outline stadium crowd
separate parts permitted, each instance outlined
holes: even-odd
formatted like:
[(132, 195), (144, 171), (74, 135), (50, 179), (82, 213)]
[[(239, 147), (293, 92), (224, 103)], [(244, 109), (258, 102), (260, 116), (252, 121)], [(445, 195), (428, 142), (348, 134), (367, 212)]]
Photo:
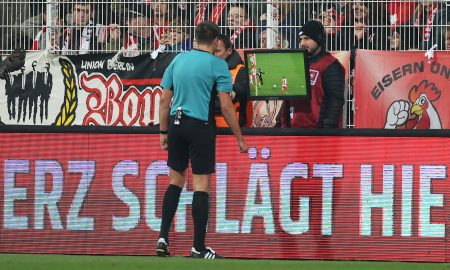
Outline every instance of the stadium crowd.
[(195, 46), (194, 28), (200, 21), (209, 20), (218, 24), (223, 34), (229, 36), (235, 49), (256, 48), (298, 48), (298, 31), (305, 22), (312, 19), (321, 21), (327, 34), (326, 41), (326, 50), (351, 50), (356, 49), (393, 50), (427, 50), (437, 43), (437, 50), (450, 50), (450, 1), (433, 1), (429, 0), (405, 1), (376, 0), (372, 1), (315, 1), (281, 0), (272, 5), (263, 0), (243, 1), (176, 1), (162, 0), (108, 1), (66, 0), (54, 1), (50, 4), (43, 0), (27, 1), (16, 0), (0, 3), (0, 52), (5, 53), (19, 46), (28, 50), (39, 50), (50, 48), (62, 54), (82, 54), (94, 52), (116, 51), (122, 48), (130, 55), (156, 50), (161, 44), (166, 45), (166, 49), (174, 51), (188, 50)]

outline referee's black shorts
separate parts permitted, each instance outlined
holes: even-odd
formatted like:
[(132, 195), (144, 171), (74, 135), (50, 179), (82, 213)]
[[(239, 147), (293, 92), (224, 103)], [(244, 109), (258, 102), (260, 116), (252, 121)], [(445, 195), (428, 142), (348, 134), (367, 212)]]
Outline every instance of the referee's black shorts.
[(191, 160), (192, 172), (194, 174), (210, 174), (215, 172), (215, 149), (216, 129), (215, 125), (205, 121), (200, 120), (183, 115), (179, 125), (174, 125), (174, 118), (171, 116), (170, 125), (168, 132), (168, 166), (172, 169), (178, 171), (183, 171), (188, 167), (189, 159)]

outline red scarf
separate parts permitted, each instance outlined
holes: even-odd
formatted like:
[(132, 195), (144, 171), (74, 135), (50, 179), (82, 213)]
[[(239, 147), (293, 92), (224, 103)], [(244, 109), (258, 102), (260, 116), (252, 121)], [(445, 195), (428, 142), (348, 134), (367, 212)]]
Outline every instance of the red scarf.
[[(209, 20), (217, 24), (221, 21), (222, 14), (227, 5), (227, 1), (225, 0), (218, 0), (214, 6), (212, 14), (210, 16)], [(207, 7), (207, 0), (202, 0), (200, 4), (199, 5), (199, 10), (196, 16), (195, 21), (195, 25), (199, 25), (197, 24), (205, 20), (206, 11)]]
[[(425, 27), (423, 27), (422, 34), (421, 39), (422, 37), (422, 41), (429, 41), (430, 39), (431, 34), (433, 25), (434, 18), (436, 14), (438, 11), (438, 6), (434, 5), (433, 5), (431, 10), (429, 10)], [(421, 23), (420, 22), (420, 18), (422, 14), (421, 14), (416, 18), (415, 25), (420, 27)]]
[(245, 31), (245, 28), (243, 27), (241, 27), (236, 30), (235, 31), (231, 36), (230, 39), (231, 43), (234, 44), (236, 38), (237, 39), (241, 33)]
[(31, 50), (39, 50), (39, 45), (40, 41), (42, 38), (42, 36), (46, 34), (46, 27), (44, 27), (46, 26), (42, 27), (42, 30), (38, 32), (38, 33), (34, 39), (33, 44)]

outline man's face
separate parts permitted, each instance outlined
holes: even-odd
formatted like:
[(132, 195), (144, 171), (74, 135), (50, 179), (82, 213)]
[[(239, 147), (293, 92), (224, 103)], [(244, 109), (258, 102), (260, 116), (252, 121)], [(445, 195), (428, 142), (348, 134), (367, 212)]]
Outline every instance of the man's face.
[(37, 62), (35, 61), (33, 61), (32, 66), (33, 70), (35, 70), (36, 65), (37, 67)]
[(164, 34), (165, 44), (175, 45), (185, 40), (185, 33), (182, 28), (174, 27), (170, 27)]
[(45, 67), (47, 71), (48, 73), (50, 69), (50, 64), (48, 63), (46, 63)]
[(393, 49), (400, 49), (400, 44), (401, 38), (399, 33), (395, 31), (394, 31), (390, 37), (390, 48)]
[[(267, 30), (265, 30), (261, 32), (261, 36), (260, 45), (261, 48), (268, 48), (267, 41)], [(279, 37), (276, 38), (276, 43), (270, 48), (281, 48), (281, 41)]]
[(356, 21), (361, 22), (363, 22), (367, 19), (368, 15), (368, 10), (366, 6), (362, 3), (354, 3), (353, 6), (354, 17)]
[(326, 34), (333, 34), (335, 33), (337, 28), (336, 27), (337, 23), (333, 16), (332, 10), (330, 8), (329, 10), (323, 11), (319, 16), (319, 21), (323, 24), (324, 28)]
[(76, 26), (83, 27), (89, 24), (90, 19), (93, 18), (93, 10), (92, 10), (90, 5), (78, 4), (74, 4), (73, 11), (73, 25)]
[(139, 17), (132, 18), (127, 21), (128, 28), (128, 32), (132, 35), (141, 37), (146, 38), (150, 37), (152, 28), (147, 26), (151, 26), (150, 19), (146, 17), (141, 16)]
[(261, 31), (261, 42), (260, 47), (263, 48), (267, 48), (267, 31), (263, 31), (262, 33)]
[(245, 17), (245, 12), (243, 8), (239, 7), (231, 7), (229, 10), (227, 19), (229, 28), (233, 30), (243, 27), (248, 25), (248, 21)]
[(220, 39), (219, 39), (217, 43), (217, 46), (214, 54), (218, 57), (225, 60), (230, 54), (231, 56), (232, 50), (231, 48), (227, 49), (224, 42)]
[(301, 49), (304, 49), (308, 51), (309, 55), (314, 55), (320, 50), (320, 46), (318, 45), (316, 41), (305, 35), (301, 35), (299, 39), (299, 44)]
[(166, 0), (158, 0), (160, 1), (155, 1), (150, 4), (152, 5), (150, 5), (153, 11), (153, 17), (158, 18), (162, 18), (166, 16), (168, 11), (168, 4)]

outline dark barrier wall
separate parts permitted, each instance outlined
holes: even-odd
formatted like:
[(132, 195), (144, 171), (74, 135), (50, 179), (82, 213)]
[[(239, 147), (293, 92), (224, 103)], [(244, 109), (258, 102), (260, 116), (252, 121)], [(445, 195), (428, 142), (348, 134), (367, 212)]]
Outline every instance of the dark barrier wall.
[[(380, 133), (370, 137), (347, 131), (335, 137), (327, 134), (292, 136), (288, 133), (268, 136), (246, 135), (251, 148), (248, 154), (239, 154), (233, 136), (218, 135), (217, 158), (217, 172), (212, 180), (210, 221), (206, 243), (227, 257), (352, 260), (386, 260), (448, 262), (450, 258), (446, 251), (449, 247), (447, 233), (450, 189), (448, 174), (450, 140), (447, 134), (441, 136), (389, 137)], [(158, 134), (68, 133), (27, 133), (5, 132), (0, 136), (1, 151), (0, 182), (0, 253), (118, 254), (129, 255), (153, 255), (160, 222), (162, 197), (169, 180), (166, 153), (160, 150)], [(191, 245), (193, 225), (191, 220), (192, 180), (191, 176), (182, 195), (171, 238), (171, 247), (173, 255), (188, 255)]]

